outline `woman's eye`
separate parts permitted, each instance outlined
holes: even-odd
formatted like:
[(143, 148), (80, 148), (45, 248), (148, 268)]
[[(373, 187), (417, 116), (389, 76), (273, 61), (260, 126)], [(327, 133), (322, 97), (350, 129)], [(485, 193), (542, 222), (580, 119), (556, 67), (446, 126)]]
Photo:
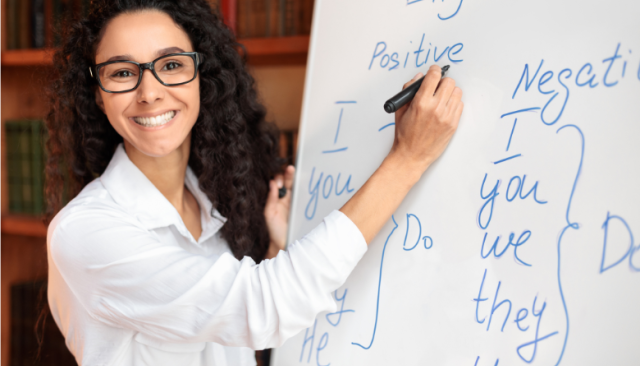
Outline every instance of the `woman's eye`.
[(174, 70), (182, 66), (180, 63), (173, 61), (172, 61), (165, 64), (164, 69), (167, 70)]
[(125, 78), (134, 76), (134, 75), (131, 71), (127, 70), (122, 70), (113, 74), (112, 77), (119, 78)]

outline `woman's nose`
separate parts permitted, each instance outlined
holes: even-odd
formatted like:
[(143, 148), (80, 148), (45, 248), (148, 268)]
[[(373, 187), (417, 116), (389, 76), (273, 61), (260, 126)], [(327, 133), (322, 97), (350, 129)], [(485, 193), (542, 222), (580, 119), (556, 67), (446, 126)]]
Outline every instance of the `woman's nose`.
[(156, 79), (151, 70), (144, 70), (143, 73), (141, 83), (137, 89), (138, 95), (138, 102), (141, 103), (153, 104), (155, 102), (162, 99), (164, 96), (164, 86)]

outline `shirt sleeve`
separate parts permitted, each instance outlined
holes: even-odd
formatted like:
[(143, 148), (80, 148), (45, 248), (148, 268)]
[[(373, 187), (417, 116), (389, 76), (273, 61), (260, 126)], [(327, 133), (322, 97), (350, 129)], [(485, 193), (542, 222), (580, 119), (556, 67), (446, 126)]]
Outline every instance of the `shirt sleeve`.
[(322, 311), (336, 311), (331, 292), (341, 286), (366, 251), (367, 245), (360, 231), (350, 219), (339, 211), (333, 211), (315, 229), (272, 259), (263, 261), (257, 265), (249, 256), (239, 261), (227, 253), (214, 259), (190, 253), (175, 245), (162, 243), (154, 234), (117, 214), (85, 210), (67, 215), (51, 231), (49, 247), (53, 261), (68, 285), (90, 316), (111, 326), (130, 329), (170, 342), (214, 342), (228, 346), (241, 346), (261, 349), (280, 346), (289, 338), (312, 325), (316, 316)]

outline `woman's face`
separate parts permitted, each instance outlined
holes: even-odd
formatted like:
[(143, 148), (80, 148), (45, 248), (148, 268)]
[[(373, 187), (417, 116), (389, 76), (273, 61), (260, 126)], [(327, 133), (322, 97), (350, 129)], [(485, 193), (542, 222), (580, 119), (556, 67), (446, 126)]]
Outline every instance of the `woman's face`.
[[(200, 104), (199, 83), (199, 76), (188, 84), (174, 86), (164, 86), (154, 76), (150, 70), (145, 70), (140, 85), (133, 91), (122, 93), (107, 93), (100, 89), (96, 90), (96, 101), (107, 116), (111, 124), (123, 139), (139, 151), (148, 156), (159, 157), (165, 156), (180, 147), (190, 136), (190, 132), (198, 117)], [(143, 63), (150, 62), (163, 55), (171, 53), (194, 51), (188, 36), (167, 14), (157, 11), (143, 11), (129, 14), (121, 14), (108, 23), (96, 53), (96, 64), (113, 60), (128, 60)]]

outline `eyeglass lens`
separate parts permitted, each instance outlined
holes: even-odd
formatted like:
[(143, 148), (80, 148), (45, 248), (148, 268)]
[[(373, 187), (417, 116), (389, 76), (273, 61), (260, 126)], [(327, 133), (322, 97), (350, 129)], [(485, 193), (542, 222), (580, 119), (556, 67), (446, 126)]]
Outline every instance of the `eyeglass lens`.
[[(103, 87), (107, 90), (116, 92), (130, 90), (135, 88), (139, 78), (140, 68), (135, 64), (124, 62), (118, 62), (102, 66), (99, 71), (99, 77)], [(192, 57), (183, 55), (176, 55), (160, 59), (155, 62), (154, 67), (157, 75), (162, 82), (166, 84), (178, 84), (186, 82), (192, 79), (195, 73), (195, 65)]]

